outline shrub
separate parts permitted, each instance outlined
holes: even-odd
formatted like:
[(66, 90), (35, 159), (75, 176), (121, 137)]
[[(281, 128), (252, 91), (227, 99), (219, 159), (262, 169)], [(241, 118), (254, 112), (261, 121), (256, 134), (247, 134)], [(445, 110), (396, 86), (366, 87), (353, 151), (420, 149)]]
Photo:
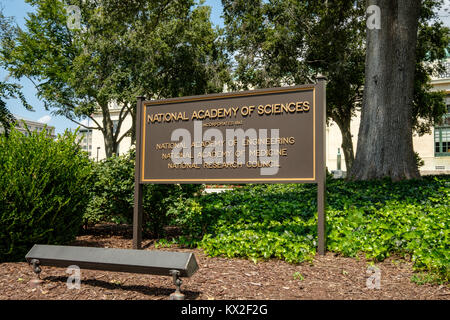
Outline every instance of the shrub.
[(46, 135), (45, 129), (40, 133), (28, 132), (28, 137), (13, 128), (10, 133), (9, 139), (0, 134), (0, 261), (21, 260), (33, 244), (63, 244), (74, 239), (81, 226), (83, 214), (88, 201), (91, 172), (91, 163), (87, 156), (79, 147), (76, 142), (76, 134), (67, 132), (63, 135), (59, 135), (56, 141)]
[[(85, 223), (92, 224), (99, 222), (110, 222), (131, 224), (133, 220), (134, 184), (134, 168), (135, 150), (131, 149), (127, 154), (111, 157), (95, 164), (94, 175), (95, 180), (92, 197), (85, 214)], [(143, 206), (144, 210), (143, 221), (143, 227), (144, 231), (150, 232), (157, 237), (163, 234), (165, 227), (172, 223), (178, 214), (174, 207), (175, 203), (183, 202), (187, 199), (191, 197), (200, 190), (201, 186), (197, 185), (185, 185), (169, 184), (159, 185), (145, 184), (143, 190)]]
[(101, 161), (94, 164), (93, 173), (94, 171), (94, 181), (91, 198), (84, 216), (85, 220), (85, 224), (93, 224), (101, 222), (128, 223), (132, 222), (133, 212), (134, 176), (134, 159), (133, 154), (129, 153), (122, 156), (115, 156)]
[[(380, 261), (393, 254), (410, 257), (416, 270), (430, 271), (448, 282), (450, 261), (449, 249), (450, 243), (450, 176), (433, 176), (417, 180), (394, 182), (387, 180), (364, 182), (347, 182), (343, 180), (327, 180), (327, 249), (348, 256), (355, 256), (360, 253), (365, 253), (368, 259)], [(284, 184), (282, 185), (248, 185), (238, 189), (217, 194), (206, 195), (194, 201), (190, 201), (180, 204), (179, 225), (183, 227), (184, 236), (178, 240), (183, 244), (197, 245), (213, 256), (222, 255), (229, 257), (246, 257), (252, 259), (277, 258), (292, 262), (300, 262), (311, 259), (316, 252), (317, 196), (317, 189), (315, 185), (302, 184), (294, 185)]]
[(189, 202), (191, 198), (200, 193), (202, 186), (200, 185), (186, 184), (146, 184), (144, 187), (144, 194), (143, 205), (144, 209), (143, 224), (144, 230), (152, 232), (155, 237), (161, 237), (164, 233), (164, 227), (169, 226), (178, 226), (177, 222), (181, 213), (183, 213), (177, 210), (176, 203), (182, 203)]
[(174, 205), (171, 209), (174, 214), (174, 224), (178, 226), (183, 236), (187, 237), (187, 241), (194, 241), (200, 238), (207, 233), (207, 228), (215, 223), (213, 223), (214, 216), (209, 216), (210, 211), (204, 210), (201, 205), (198, 198), (190, 198), (186, 199), (178, 199)]

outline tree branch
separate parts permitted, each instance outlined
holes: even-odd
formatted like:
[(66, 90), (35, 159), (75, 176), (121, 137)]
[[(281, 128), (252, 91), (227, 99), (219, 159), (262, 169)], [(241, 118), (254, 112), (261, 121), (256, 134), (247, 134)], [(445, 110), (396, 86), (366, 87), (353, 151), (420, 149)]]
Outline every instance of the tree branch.
[(132, 128), (128, 129), (130, 130), (126, 130), (128, 131), (126, 132), (117, 140), (117, 144), (119, 144), (123, 139), (125, 137), (130, 133), (132, 132)]
[[(118, 123), (117, 125), (116, 132), (114, 134), (114, 138), (116, 141), (119, 135), (120, 129), (122, 125), (123, 121), (128, 114), (129, 111), (128, 110), (125, 104), (125, 106), (121, 108), (119, 115)], [(126, 111), (127, 112), (123, 113), (125, 109)]]
[(102, 129), (102, 128), (98, 122), (91, 116), (88, 117), (93, 121), (94, 121), (94, 122), (98, 127), (98, 129), (99, 127), (101, 131)]
[(93, 127), (87, 126), (73, 119), (69, 118), (68, 119), (77, 124), (80, 126), (81, 126), (87, 129), (96, 130), (101, 130), (102, 132), (102, 128), (100, 126), (96, 127)]

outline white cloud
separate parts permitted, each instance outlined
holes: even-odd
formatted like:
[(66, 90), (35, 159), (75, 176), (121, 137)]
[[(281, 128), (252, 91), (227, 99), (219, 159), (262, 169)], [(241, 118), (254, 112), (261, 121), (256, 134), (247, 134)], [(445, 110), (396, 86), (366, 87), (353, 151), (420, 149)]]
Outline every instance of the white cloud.
[(85, 119), (80, 122), (80, 123), (85, 126), (89, 126), (89, 119)]
[(46, 115), (44, 116), (39, 119), (38, 118), (38, 122), (42, 123), (47, 124), (51, 121), (52, 117), (48, 115)]

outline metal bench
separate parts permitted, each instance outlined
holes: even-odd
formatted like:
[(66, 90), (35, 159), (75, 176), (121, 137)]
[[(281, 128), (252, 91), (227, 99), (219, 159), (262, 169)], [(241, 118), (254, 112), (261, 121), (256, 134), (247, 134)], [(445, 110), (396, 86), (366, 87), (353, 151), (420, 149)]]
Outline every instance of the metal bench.
[(180, 292), (182, 281), (179, 277), (191, 277), (199, 268), (193, 253), (123, 249), (68, 246), (43, 245), (34, 245), (25, 257), (28, 263), (32, 266), (33, 270), (38, 277), (41, 271), (41, 266), (67, 267), (72, 265), (76, 265), (81, 269), (86, 269), (147, 274), (172, 276), (177, 290), (169, 296), (171, 300), (180, 300), (184, 299), (184, 295)]

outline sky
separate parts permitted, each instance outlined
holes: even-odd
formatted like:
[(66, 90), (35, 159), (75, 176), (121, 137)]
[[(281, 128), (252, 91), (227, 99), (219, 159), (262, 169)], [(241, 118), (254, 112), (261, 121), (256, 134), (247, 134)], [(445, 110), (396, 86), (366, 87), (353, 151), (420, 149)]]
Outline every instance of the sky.
[[(43, 102), (39, 100), (36, 96), (37, 91), (31, 81), (25, 78), (21, 79), (18, 81), (10, 78), (9, 82), (19, 83), (23, 87), (22, 90), (29, 104), (33, 106), (34, 111), (32, 112), (25, 109), (19, 99), (10, 99), (6, 100), (8, 108), (15, 116), (30, 120), (46, 123), (51, 126), (54, 126), (56, 133), (63, 133), (66, 128), (76, 129), (78, 125), (62, 116), (56, 116), (51, 113), (51, 110), (45, 110)], [(23, 0), (0, 0), (0, 6), (2, 9), (5, 16), (11, 16), (15, 18), (15, 21), (19, 26), (24, 27), (25, 19), (27, 17), (27, 13), (33, 11), (33, 7), (29, 5)], [(211, 20), (213, 24), (223, 27), (222, 10), (221, 0), (206, 0), (204, 5), (209, 5), (211, 8)], [(0, 68), (0, 80), (4, 81), (8, 74), (5, 70)]]
[[(7, 106), (14, 115), (30, 120), (42, 122), (55, 127), (56, 133), (63, 133), (66, 128), (74, 129), (79, 126), (64, 117), (52, 115), (50, 110), (45, 110), (43, 102), (38, 99), (36, 95), (36, 90), (33, 85), (29, 80), (24, 78), (19, 80), (9, 79), (9, 82), (13, 82), (18, 83), (23, 86), (22, 90), (29, 104), (33, 106), (34, 112), (27, 111), (19, 100), (15, 99), (7, 99)], [(3, 10), (4, 15), (14, 17), (16, 22), (19, 26), (23, 27), (28, 12), (32, 12), (34, 9), (23, 0), (0, 0), (0, 6)], [(222, 10), (222, 5), (221, 0), (206, 0), (204, 4), (211, 7), (211, 20), (213, 24), (223, 27)], [(443, 9), (439, 12), (440, 18), (446, 26), (450, 27), (450, 0), (446, 0)], [(0, 68), (0, 80), (4, 80), (7, 76), (7, 72)]]

